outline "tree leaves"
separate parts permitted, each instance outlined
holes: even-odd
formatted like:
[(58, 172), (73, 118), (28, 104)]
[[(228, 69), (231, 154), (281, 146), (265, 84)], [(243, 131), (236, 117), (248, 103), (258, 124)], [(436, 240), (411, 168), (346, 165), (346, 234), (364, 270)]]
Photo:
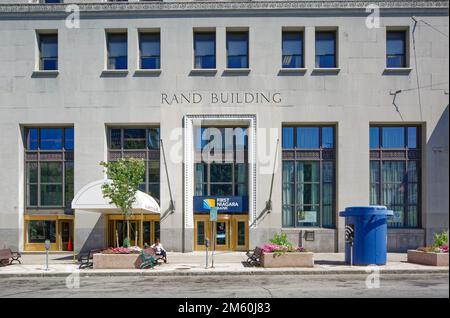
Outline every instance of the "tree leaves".
[(104, 198), (109, 199), (109, 203), (114, 205), (121, 210), (125, 217), (127, 217), (131, 214), (132, 206), (136, 199), (135, 195), (139, 188), (139, 185), (144, 181), (143, 177), (145, 174), (145, 165), (142, 159), (129, 158), (131, 159), (119, 159), (118, 161), (108, 162), (101, 162), (100, 165), (103, 166), (108, 177), (112, 181), (102, 185), (102, 190)]

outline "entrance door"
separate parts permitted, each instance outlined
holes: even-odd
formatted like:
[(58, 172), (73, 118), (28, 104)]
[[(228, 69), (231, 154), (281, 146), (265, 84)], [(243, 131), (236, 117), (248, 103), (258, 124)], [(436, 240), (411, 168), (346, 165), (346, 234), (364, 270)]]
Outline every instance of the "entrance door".
[(215, 248), (216, 250), (221, 251), (227, 250), (231, 250), (230, 241), (231, 231), (230, 224), (230, 220), (226, 218), (220, 218), (216, 223), (215, 221), (213, 226), (214, 228)]
[[(147, 215), (141, 216), (133, 216), (130, 221), (130, 245), (144, 247), (144, 244), (151, 245), (160, 237), (159, 215)], [(123, 246), (123, 241), (127, 236), (127, 223), (121, 215), (109, 215), (108, 228), (108, 242), (109, 246)]]
[[(110, 229), (112, 229), (114, 235), (109, 237), (111, 238), (114, 237), (114, 241), (109, 244), (117, 247), (118, 246), (123, 246), (124, 239), (127, 237), (128, 233), (127, 222), (122, 220), (116, 220), (118, 221), (114, 221), (110, 222)], [(138, 233), (138, 222), (136, 221), (129, 221), (130, 227), (130, 245), (133, 246), (137, 245), (137, 240), (136, 240)]]
[(248, 215), (237, 215), (223, 214), (218, 216), (218, 221), (213, 223), (209, 221), (209, 215), (202, 214), (200, 215), (195, 215), (194, 220), (194, 250), (205, 250), (205, 244), (207, 237), (210, 241), (210, 250), (213, 247), (212, 234), (214, 230), (215, 246), (215, 250), (222, 251), (244, 251), (248, 249)]
[(69, 239), (70, 241), (71, 239), (72, 247), (70, 250), (73, 250), (72, 227), (72, 221), (60, 221), (59, 227), (61, 240), (61, 249), (64, 251), (69, 251)]
[(206, 239), (209, 239), (211, 244), (212, 244), (211, 239), (211, 224), (209, 221), (209, 216), (205, 215), (197, 215), (199, 216), (195, 216), (194, 229), (195, 234), (194, 239), (194, 249), (197, 250), (206, 250), (205, 243), (206, 245)]
[(239, 251), (247, 251), (248, 249), (248, 216), (246, 215), (237, 215), (233, 217), (232, 224), (233, 241), (232, 244), (234, 250)]

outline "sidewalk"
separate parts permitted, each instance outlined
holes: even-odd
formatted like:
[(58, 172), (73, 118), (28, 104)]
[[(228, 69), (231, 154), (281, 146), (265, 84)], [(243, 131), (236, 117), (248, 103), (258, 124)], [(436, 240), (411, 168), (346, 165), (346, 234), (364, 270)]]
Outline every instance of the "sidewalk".
[[(169, 263), (158, 266), (154, 269), (136, 270), (98, 270), (90, 269), (78, 270), (78, 264), (74, 262), (72, 254), (49, 254), (49, 270), (45, 272), (45, 254), (24, 254), (21, 259), (23, 264), (16, 264), (8, 266), (0, 267), (0, 278), (5, 277), (65, 277), (73, 273), (78, 273), (81, 277), (98, 276), (167, 276), (212, 275), (279, 275), (300, 274), (305, 275), (342, 274), (368, 274), (368, 268), (364, 266), (350, 266), (344, 263), (344, 253), (314, 253), (315, 263), (314, 268), (270, 268), (248, 267), (245, 263), (246, 258), (245, 253), (237, 252), (216, 252), (214, 259), (216, 267), (205, 269), (205, 252), (193, 252), (191, 253), (168, 253)], [(407, 254), (399, 253), (389, 253), (388, 262), (385, 266), (377, 266), (383, 274), (408, 274), (449, 273), (449, 267), (437, 267), (406, 263)]]

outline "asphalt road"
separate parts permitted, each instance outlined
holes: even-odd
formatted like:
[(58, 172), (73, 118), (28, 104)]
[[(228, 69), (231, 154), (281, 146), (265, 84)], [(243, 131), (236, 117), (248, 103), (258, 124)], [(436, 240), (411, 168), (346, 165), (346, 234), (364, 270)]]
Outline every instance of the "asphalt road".
[[(288, 275), (266, 276), (189, 276), (167, 277), (81, 277), (77, 287), (77, 280), (69, 280), (69, 289), (66, 285), (66, 279), (57, 277), (37, 278), (0, 278), (0, 297), (90, 297), (94, 298), (103, 297), (146, 297), (191, 298), (200, 297), (229, 298), (244, 297), (248, 298), (291, 297), (307, 298), (312, 297), (419, 297), (449, 297), (449, 274), (406, 274), (398, 275), (380, 275), (379, 288), (366, 288), (367, 275)], [(372, 286), (376, 287), (376, 280), (371, 280)]]

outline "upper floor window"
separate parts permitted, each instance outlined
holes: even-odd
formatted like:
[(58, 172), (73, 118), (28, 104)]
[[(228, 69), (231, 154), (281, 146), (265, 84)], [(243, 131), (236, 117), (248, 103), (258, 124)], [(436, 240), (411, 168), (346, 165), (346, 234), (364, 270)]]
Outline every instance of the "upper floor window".
[(140, 190), (151, 194), (154, 198), (159, 199), (160, 195), (160, 129), (157, 127), (142, 128), (136, 127), (128, 127), (124, 128), (112, 128), (108, 129), (108, 160), (113, 161), (122, 158), (136, 158), (144, 160), (146, 169), (145, 174), (143, 177), (143, 182), (140, 186)]
[(248, 59), (249, 51), (249, 35), (248, 31), (227, 31), (227, 68), (249, 68), (249, 57)]
[(139, 32), (139, 42), (140, 64), (140, 69), (161, 69), (160, 60), (160, 32)]
[(38, 40), (39, 54), (39, 70), (58, 70), (58, 37), (57, 33), (37, 33)]
[(309, 226), (333, 228), (335, 223), (335, 167), (334, 126), (285, 126), (282, 130), (282, 219), (283, 227), (298, 227)]
[(112, 70), (126, 70), (128, 67), (127, 44), (127, 32), (123, 33), (107, 33), (106, 37), (107, 39), (107, 69)]
[(283, 31), (282, 36), (282, 68), (304, 68), (303, 49), (304, 51), (303, 44), (303, 32), (299, 31)]
[(337, 49), (336, 39), (337, 31), (316, 31), (315, 48), (316, 55), (315, 62), (315, 68), (337, 68), (336, 47)]
[(73, 128), (28, 128), (27, 131), (27, 135), (26, 150), (74, 150), (74, 132)]
[(70, 127), (61, 128), (59, 127), (26, 128), (25, 156), (26, 202), (26, 206), (34, 208), (47, 208), (51, 207), (60, 208), (71, 209), (71, 204), (74, 194), (74, 129)]
[(407, 67), (407, 59), (406, 54), (407, 50), (406, 41), (407, 36), (406, 35), (406, 31), (402, 30), (398, 31), (394, 31), (390, 30), (392, 31), (387, 31), (386, 38), (386, 66), (389, 68), (403, 68)]
[(421, 184), (420, 179), (421, 163), (420, 140), (420, 127), (414, 126), (370, 126), (370, 204), (379, 205), (385, 205), (389, 209), (394, 211), (394, 217), (388, 219), (388, 226), (398, 228), (415, 228), (420, 226), (420, 194)]
[(248, 130), (244, 127), (197, 127), (195, 137), (195, 151), (200, 152), (206, 148), (211, 151), (232, 151), (230, 152), (246, 151), (248, 147)]
[(216, 69), (216, 37), (215, 32), (194, 32), (194, 52), (195, 58), (194, 65), (195, 69)]
[(47, 4), (56, 3), (63, 3), (63, 0), (42, 0), (39, 2), (44, 3), (49, 3)]

